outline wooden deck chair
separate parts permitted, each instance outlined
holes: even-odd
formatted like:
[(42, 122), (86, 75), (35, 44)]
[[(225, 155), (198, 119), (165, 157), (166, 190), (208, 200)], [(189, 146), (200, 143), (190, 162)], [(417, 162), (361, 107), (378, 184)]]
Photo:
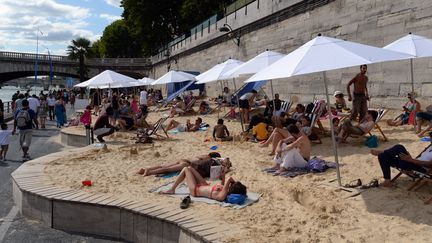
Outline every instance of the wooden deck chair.
[[(418, 176), (418, 181), (417, 179), (414, 183), (408, 190), (413, 191), (417, 191), (422, 187), (430, 182), (432, 182), (432, 169), (429, 169), (426, 173), (422, 173), (415, 171), (413, 173)], [(425, 204), (430, 204), (432, 201), (432, 197), (424, 201)]]
[(313, 128), (316, 124), (318, 127), (319, 131), (323, 134), (325, 134), (325, 130), (319, 118), (320, 118), (326, 106), (326, 102), (322, 100), (314, 100), (313, 104), (314, 102), (313, 114), (315, 114), (315, 116), (313, 116), (313, 120), (311, 117), (311, 128)]
[(168, 119), (168, 117), (165, 117), (161, 118), (155, 123), (151, 129), (147, 130), (147, 131), (146, 135), (150, 137), (150, 136), (154, 135), (158, 137), (164, 137), (157, 133), (159, 129), (162, 129), (164, 131), (166, 138), (169, 138), (168, 134), (164, 127), (163, 126), (164, 122)]
[(280, 110), (283, 112), (288, 113), (292, 105), (292, 102), (290, 101), (282, 101)]
[(186, 106), (184, 112), (178, 114), (180, 115), (184, 115), (190, 113), (194, 111), (193, 108), (193, 107), (195, 104), (197, 100), (195, 99), (197, 98), (193, 98)]
[[(380, 132), (383, 137), (384, 141), (388, 141), (388, 140), (378, 123), (384, 117), (388, 111), (388, 109), (373, 109), (371, 110), (376, 110), (378, 113), (378, 115), (375, 121), (375, 125), (373, 129), (372, 130), (376, 129)], [(372, 136), (371, 131), (369, 133), (370, 136)]]
[[(417, 174), (412, 171), (403, 170), (398, 168), (394, 168), (396, 169), (400, 172), (390, 180), (392, 181), (390, 182), (395, 182), (400, 176), (405, 174), (406, 175), (414, 180), (418, 179), (419, 178)], [(422, 153), (428, 149), (430, 149), (432, 146), (432, 144), (428, 144), (430, 145), (425, 148), (425, 149), (416, 156), (416, 159), (421, 156)]]

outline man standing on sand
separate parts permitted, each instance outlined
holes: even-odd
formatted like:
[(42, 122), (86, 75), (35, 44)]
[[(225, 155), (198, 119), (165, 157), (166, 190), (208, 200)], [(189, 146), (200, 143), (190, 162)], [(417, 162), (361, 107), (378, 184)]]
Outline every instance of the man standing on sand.
[[(367, 65), (360, 65), (360, 73), (355, 76), (347, 85), (348, 101), (353, 101), (351, 115), (350, 119), (354, 121), (359, 113), (359, 121), (362, 121), (365, 116), (368, 109), (367, 102), (369, 98), (367, 86), (368, 78), (366, 75), (367, 69)], [(354, 89), (353, 93), (354, 95), (354, 99), (351, 94), (350, 87), (354, 83)]]

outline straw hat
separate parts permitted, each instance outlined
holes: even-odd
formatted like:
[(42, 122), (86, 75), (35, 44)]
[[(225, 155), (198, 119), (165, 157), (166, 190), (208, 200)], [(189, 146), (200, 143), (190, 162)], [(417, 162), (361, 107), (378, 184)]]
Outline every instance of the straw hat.
[(344, 94), (340, 91), (335, 91), (334, 93), (334, 97), (336, 97), (338, 95), (342, 95)]

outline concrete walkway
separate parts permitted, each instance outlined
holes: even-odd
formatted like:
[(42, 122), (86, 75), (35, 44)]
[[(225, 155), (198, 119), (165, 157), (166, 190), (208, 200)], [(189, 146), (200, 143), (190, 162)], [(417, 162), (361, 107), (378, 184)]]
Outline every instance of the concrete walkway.
[[(83, 236), (75, 235), (65, 232), (52, 229), (44, 226), (38, 222), (23, 218), (14, 206), (12, 195), (12, 184), (10, 174), (22, 164), (21, 160), (22, 154), (18, 141), (18, 136), (16, 135), (11, 138), (6, 162), (0, 162), (0, 242), (60, 242), (117, 242), (105, 239), (101, 239), (88, 236)], [(71, 148), (60, 143), (59, 129), (55, 125), (55, 121), (48, 121), (46, 130), (34, 130), (32, 142), (29, 152), (32, 158), (36, 158), (66, 149)], [(75, 109), (83, 109), (87, 105), (87, 101), (78, 99), (75, 105)], [(69, 118), (76, 112), (67, 105), (67, 114)], [(10, 121), (9, 127), (11, 130), (14, 126)]]

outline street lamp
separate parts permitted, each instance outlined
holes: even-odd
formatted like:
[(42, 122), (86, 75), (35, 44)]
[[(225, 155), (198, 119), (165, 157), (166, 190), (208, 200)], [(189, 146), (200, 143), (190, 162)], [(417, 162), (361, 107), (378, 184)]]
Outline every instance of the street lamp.
[(232, 28), (229, 24), (225, 23), (222, 27), (219, 28), (219, 31), (222, 32), (228, 32), (228, 37), (232, 39), (234, 43), (238, 46), (240, 45), (240, 31), (239, 31), (236, 33), (234, 33)]
[(38, 69), (38, 48), (39, 32), (43, 37), (43, 33), (39, 30), (41, 29), (37, 28), (37, 42), (36, 51), (35, 66), (35, 78), (34, 82), (37, 83), (37, 77), (38, 73), (37, 75)]
[(52, 85), (53, 74), (52, 71), (52, 61), (49, 48), (48, 48), (44, 45), (41, 46), (45, 47), (48, 53), (49, 62), (50, 68), (50, 72), (49, 76), (50, 80), (50, 85)]

